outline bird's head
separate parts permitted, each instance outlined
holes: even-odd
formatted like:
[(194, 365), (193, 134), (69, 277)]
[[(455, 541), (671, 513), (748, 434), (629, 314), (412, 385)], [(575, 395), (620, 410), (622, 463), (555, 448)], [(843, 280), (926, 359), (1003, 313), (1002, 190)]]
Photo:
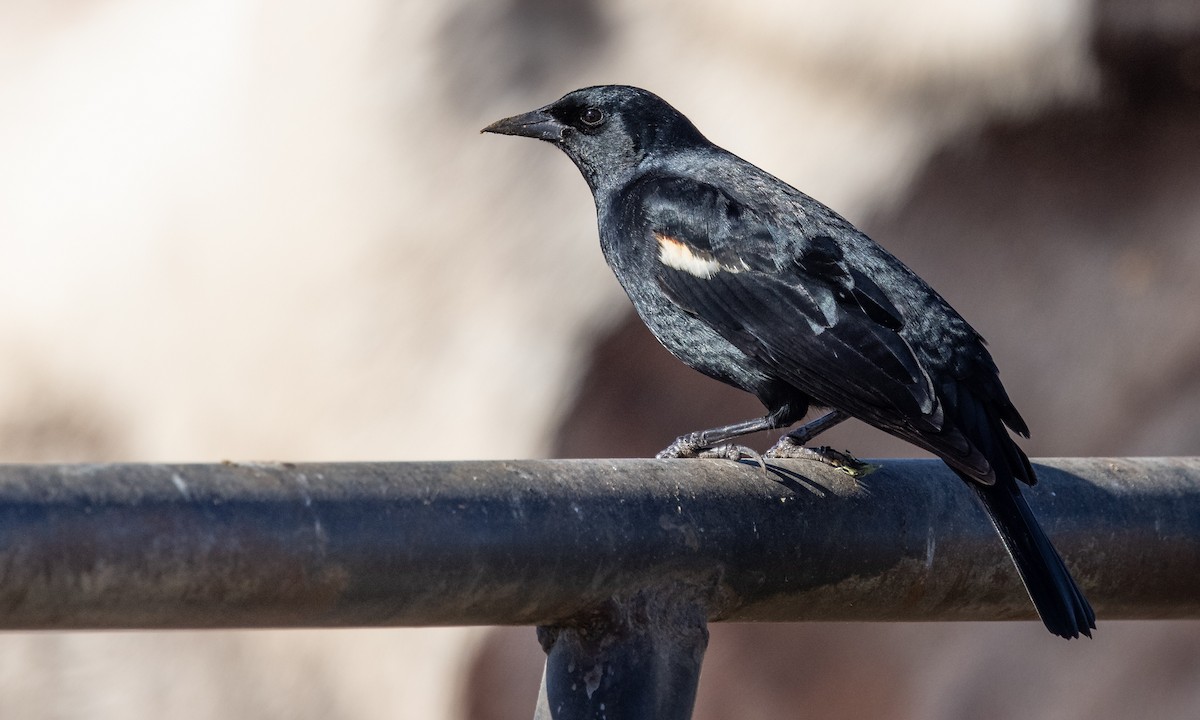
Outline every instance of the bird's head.
[(646, 159), (708, 143), (688, 119), (656, 95), (636, 87), (611, 85), (590, 87), (574, 91), (547, 106), (519, 115), (503, 119), (484, 128), (482, 132), (530, 137), (553, 143), (561, 149), (575, 162), (594, 191), (622, 183)]

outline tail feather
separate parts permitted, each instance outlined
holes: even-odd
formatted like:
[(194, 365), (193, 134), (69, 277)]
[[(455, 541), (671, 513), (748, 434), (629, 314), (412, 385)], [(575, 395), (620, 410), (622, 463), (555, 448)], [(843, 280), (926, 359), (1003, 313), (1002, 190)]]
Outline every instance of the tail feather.
[(993, 387), (986, 388), (982, 399), (976, 390), (959, 385), (955, 397), (955, 427), (967, 438), (970, 445), (985, 458), (988, 472), (984, 477), (974, 476), (952, 465), (952, 469), (975, 491), (1013, 560), (1040, 617), (1049, 631), (1066, 638), (1077, 638), (1081, 634), (1090, 637), (1095, 625), (1094, 612), (1034, 515), (1021, 490), (1021, 484), (1034, 485), (1038, 479), (1027, 456), (1005, 430), (1005, 424), (1027, 435), (1025, 424), (1005, 394), (997, 378)]
[(1010, 477), (999, 478), (995, 485), (984, 485), (963, 477), (980, 498), (989, 516), (1014, 562), (1040, 617), (1049, 631), (1065, 638), (1077, 638), (1081, 634), (1091, 637), (1091, 630), (1095, 628), (1095, 615), (1091, 607), (1033, 514), (1032, 510), (1022, 495), (1018, 484)]

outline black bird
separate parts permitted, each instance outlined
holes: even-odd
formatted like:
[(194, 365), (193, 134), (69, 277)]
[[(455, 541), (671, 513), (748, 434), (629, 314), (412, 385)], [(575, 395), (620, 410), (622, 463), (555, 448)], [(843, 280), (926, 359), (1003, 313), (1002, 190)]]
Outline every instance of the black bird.
[(786, 435), (765, 454), (770, 457), (811, 456), (804, 443), (848, 417), (855, 417), (937, 455), (976, 492), (1014, 561), (1041, 619), (1052, 633), (1072, 639), (1095, 628), (1095, 614), (1023, 498), (1019, 483), (1035, 484), (1035, 470), (1004, 427), (1028, 437), (1028, 428), (1008, 397), (981, 336), (920, 277), (834, 211), (755, 166), (709, 142), (686, 117), (651, 92), (629, 86), (599, 86), (578, 90), (545, 107), (493, 123), (484, 132), (531, 137), (555, 144), (575, 162), (595, 196), (602, 252), (644, 323), (673, 355), (700, 372), (757, 396), (767, 409), (766, 416), (678, 437), (659, 457), (740, 456), (744, 449), (723, 443), (752, 432), (787, 427), (801, 420), (812, 406), (831, 411)]

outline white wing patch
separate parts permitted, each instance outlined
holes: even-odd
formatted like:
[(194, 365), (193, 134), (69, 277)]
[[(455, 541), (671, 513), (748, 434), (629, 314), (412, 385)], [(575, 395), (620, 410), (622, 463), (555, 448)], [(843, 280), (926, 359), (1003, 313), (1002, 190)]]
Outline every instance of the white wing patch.
[(736, 268), (723, 265), (715, 258), (707, 253), (696, 250), (680, 240), (664, 234), (655, 232), (654, 236), (659, 246), (658, 260), (665, 266), (688, 273), (699, 278), (708, 279), (722, 271), (739, 273), (743, 268)]

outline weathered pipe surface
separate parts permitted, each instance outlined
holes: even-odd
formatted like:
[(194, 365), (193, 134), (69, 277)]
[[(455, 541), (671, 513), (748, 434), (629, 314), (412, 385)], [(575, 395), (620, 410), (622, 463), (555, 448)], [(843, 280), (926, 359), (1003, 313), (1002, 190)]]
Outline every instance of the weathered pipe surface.
[[(712, 620), (932, 620), (1033, 618), (1031, 606), (995, 534), (969, 491), (939, 462), (890, 460), (858, 483), (836, 470), (805, 461), (774, 463), (770, 474), (753, 465), (714, 460), (562, 460), (416, 463), (0, 466), (0, 629), (393, 626), (472, 624), (562, 625), (645, 590), (694, 599)], [(1030, 501), (1103, 621), (1122, 618), (1200, 618), (1200, 459), (1043, 459)]]

